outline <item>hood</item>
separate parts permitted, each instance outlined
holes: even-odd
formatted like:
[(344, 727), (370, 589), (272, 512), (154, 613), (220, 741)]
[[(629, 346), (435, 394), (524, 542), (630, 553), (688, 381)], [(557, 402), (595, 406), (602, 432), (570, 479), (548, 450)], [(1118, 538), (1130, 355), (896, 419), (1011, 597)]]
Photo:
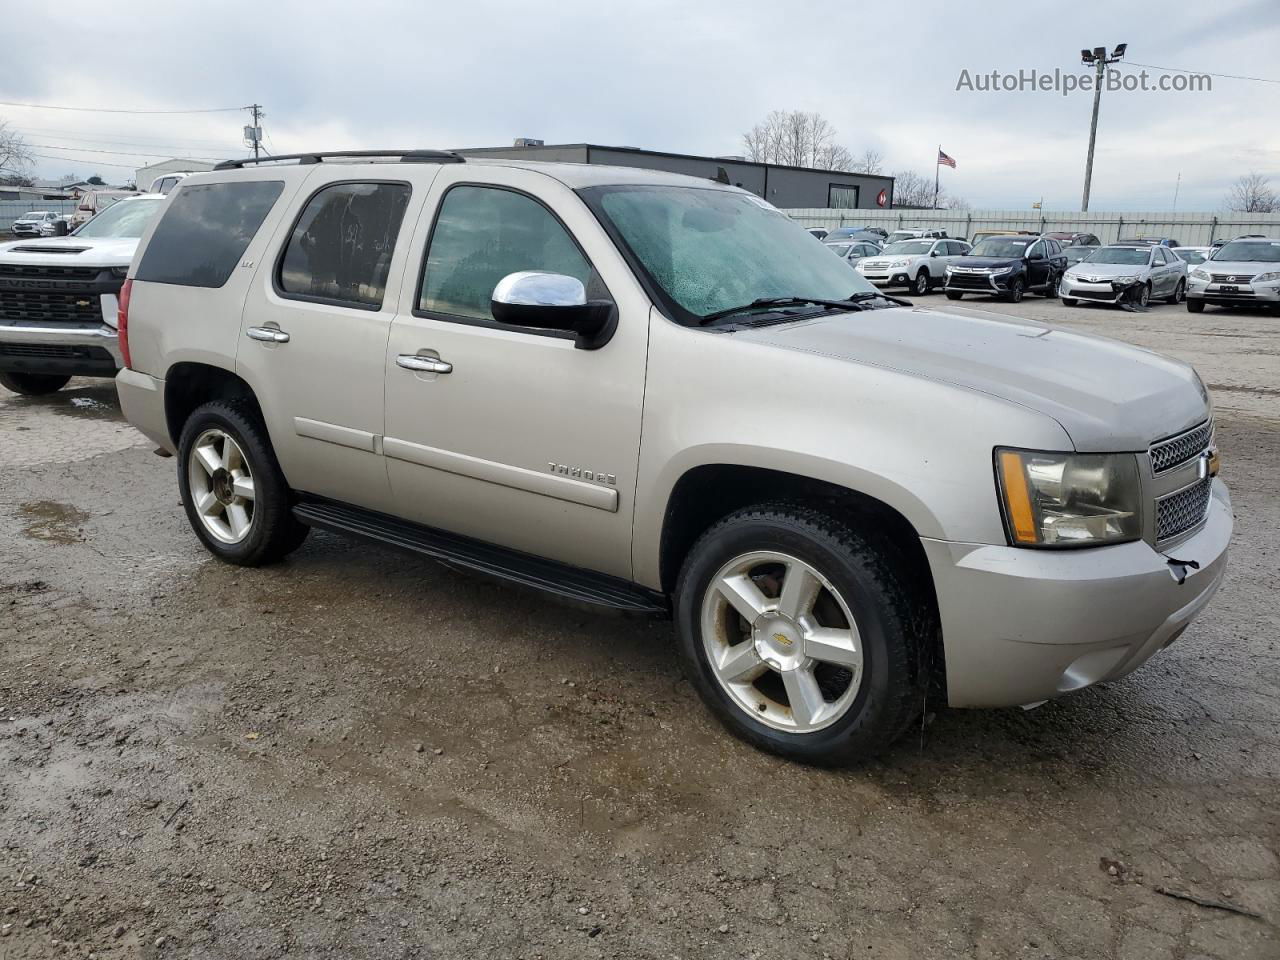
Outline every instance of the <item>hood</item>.
[(1086, 276), (1104, 278), (1109, 278), (1123, 276), (1138, 276), (1149, 270), (1149, 264), (1120, 264), (1087, 262), (1080, 262), (1075, 264), (1070, 268), (1073, 274), (1080, 277)]
[(1249, 282), (1254, 277), (1263, 273), (1280, 271), (1280, 262), (1270, 261), (1229, 261), (1207, 260), (1199, 264), (1188, 264), (1188, 270), (1200, 269), (1213, 274), (1230, 275), (1241, 279), (1237, 282)]
[(1208, 395), (1192, 367), (1137, 347), (1036, 322), (980, 311), (949, 311), (919, 308), (893, 308), (833, 314), (795, 323), (743, 330), (733, 335), (779, 347), (889, 369), (1005, 399), (1052, 417), (1066, 430), (1079, 452), (1143, 451), (1152, 443), (1201, 423), (1209, 414)]
[(951, 265), (958, 268), (998, 268), (1019, 266), (1022, 262), (1021, 258), (1004, 258), (982, 257), (964, 256), (952, 260)]
[(126, 266), (130, 264), (139, 242), (139, 238), (82, 238), (73, 236), (46, 238), (29, 238), (0, 244), (0, 263), (32, 265), (57, 265), (95, 267)]

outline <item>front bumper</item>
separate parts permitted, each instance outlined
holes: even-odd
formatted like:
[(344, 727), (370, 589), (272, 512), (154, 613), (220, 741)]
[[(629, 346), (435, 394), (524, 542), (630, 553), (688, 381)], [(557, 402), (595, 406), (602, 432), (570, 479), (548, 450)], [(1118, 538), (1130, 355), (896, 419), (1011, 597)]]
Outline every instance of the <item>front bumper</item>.
[(80, 376), (113, 376), (122, 365), (117, 330), (105, 323), (90, 326), (53, 323), (0, 323), (0, 371)]
[(1069, 299), (1078, 299), (1101, 303), (1116, 304), (1121, 301), (1122, 295), (1116, 292), (1110, 280), (1098, 283), (1090, 283), (1082, 281), (1074, 281), (1064, 276), (1060, 282), (1058, 291), (1060, 296)]
[(859, 271), (864, 279), (876, 286), (884, 288), (893, 287), (908, 287), (913, 283), (912, 278), (905, 269)]
[[(1032, 704), (1103, 681), (1124, 676), (1177, 638), (1214, 595), (1223, 578), (1233, 522), (1229, 493), (1221, 478), (1216, 480), (1205, 522), (1197, 532), (1162, 554), (1144, 541), (1090, 549), (1055, 551), (921, 539), (933, 573), (941, 618), (949, 703), (957, 707), (988, 707)], [(1172, 566), (1171, 557), (1187, 566)]]
[(1010, 271), (997, 275), (982, 273), (957, 273), (953, 271), (947, 273), (944, 288), (948, 292), (968, 293), (983, 295), (1001, 295), (1008, 292), (1010, 282), (1020, 274), (1016, 271)]
[(1186, 294), (1188, 299), (1198, 300), (1210, 304), (1229, 306), (1280, 306), (1280, 284), (1275, 283), (1255, 284), (1248, 283), (1228, 284), (1218, 282), (1198, 280), (1188, 277)]

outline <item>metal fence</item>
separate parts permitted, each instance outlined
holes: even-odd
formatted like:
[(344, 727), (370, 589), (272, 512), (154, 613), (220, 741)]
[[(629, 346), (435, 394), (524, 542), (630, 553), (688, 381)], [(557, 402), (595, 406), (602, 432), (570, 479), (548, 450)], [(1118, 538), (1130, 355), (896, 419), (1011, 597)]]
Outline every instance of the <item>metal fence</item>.
[(1029, 230), (1041, 232), (1086, 232), (1096, 234), (1103, 243), (1134, 237), (1171, 237), (1184, 246), (1208, 246), (1214, 239), (1229, 238), (1252, 233), (1280, 238), (1280, 214), (1136, 212), (980, 211), (912, 209), (871, 210), (861, 209), (820, 209), (792, 209), (783, 211), (807, 227), (876, 226), (887, 230), (932, 228), (945, 229), (951, 236), (970, 237), (978, 230)]

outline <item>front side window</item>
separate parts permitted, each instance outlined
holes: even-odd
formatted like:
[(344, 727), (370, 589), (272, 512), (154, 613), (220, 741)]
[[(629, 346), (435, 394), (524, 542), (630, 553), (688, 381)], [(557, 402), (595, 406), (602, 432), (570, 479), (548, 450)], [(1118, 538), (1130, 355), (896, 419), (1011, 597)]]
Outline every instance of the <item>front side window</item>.
[(332, 184), (319, 190), (306, 204), (281, 257), (278, 279), (279, 291), (283, 296), (375, 309), (382, 304), (396, 242), (410, 195), (410, 187), (404, 183), (361, 182)]
[(418, 304), (419, 310), (484, 321), (493, 321), (490, 304), (495, 286), (508, 274), (524, 271), (542, 271), (574, 277), (583, 283), (589, 300), (608, 296), (602, 281), (563, 225), (541, 203), (524, 194), (502, 188), (462, 185), (451, 188), (443, 198), (428, 248)]
[(610, 225), (655, 286), (675, 319), (686, 323), (763, 298), (788, 297), (847, 298), (856, 293), (874, 293), (872, 285), (811, 241), (804, 230), (768, 203), (753, 195), (726, 189), (661, 185), (619, 185), (587, 188), (579, 191), (603, 221)]
[(222, 287), (283, 190), (282, 181), (230, 181), (195, 185), (176, 192), (167, 201), (168, 207), (152, 235), (135, 275), (136, 280), (211, 288)]

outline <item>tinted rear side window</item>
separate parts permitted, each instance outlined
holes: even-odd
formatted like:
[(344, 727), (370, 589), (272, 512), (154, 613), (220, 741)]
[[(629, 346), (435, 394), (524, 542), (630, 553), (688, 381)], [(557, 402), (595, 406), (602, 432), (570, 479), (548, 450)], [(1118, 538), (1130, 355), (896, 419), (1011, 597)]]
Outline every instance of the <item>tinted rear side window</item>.
[(410, 187), (404, 183), (355, 182), (334, 184), (321, 189), (308, 201), (284, 251), (278, 276), (279, 291), (283, 296), (376, 309), (382, 304), (394, 248), (410, 194)]
[(283, 181), (249, 181), (188, 186), (172, 195), (168, 207), (153, 234), (136, 273), (136, 280), (192, 286), (215, 288), (224, 284), (283, 189)]

